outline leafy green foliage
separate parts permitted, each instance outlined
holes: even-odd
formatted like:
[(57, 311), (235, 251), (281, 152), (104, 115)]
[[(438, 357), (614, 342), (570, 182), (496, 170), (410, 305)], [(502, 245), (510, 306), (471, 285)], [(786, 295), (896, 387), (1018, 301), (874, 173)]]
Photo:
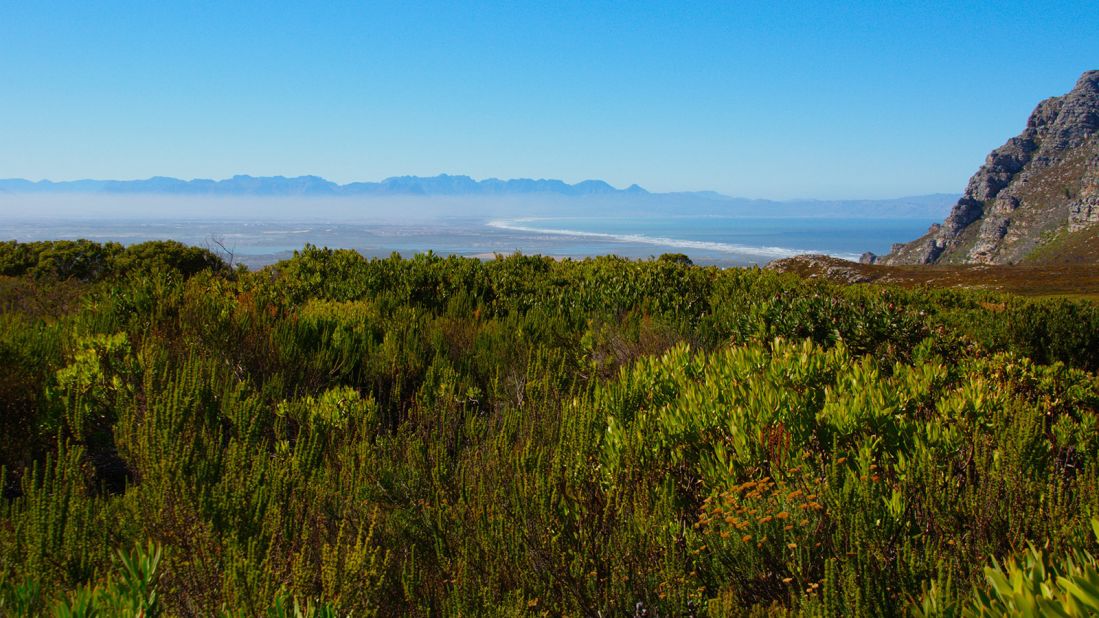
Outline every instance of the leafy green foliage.
[(93, 586), (88, 584), (78, 588), (70, 594), (69, 598), (58, 602), (54, 614), (63, 617), (119, 616), (137, 616), (145, 618), (154, 618), (162, 614), (156, 590), (158, 575), (157, 570), (161, 556), (161, 550), (150, 544), (145, 547), (137, 546), (130, 552), (117, 552), (117, 571), (105, 583)]
[(125, 247), (117, 243), (101, 244), (82, 239), (74, 241), (47, 241), (20, 243), (14, 241), (0, 242), (0, 276), (28, 276), (60, 280), (75, 279), (82, 281), (94, 281), (138, 270), (169, 269), (188, 277), (204, 270), (224, 271), (227, 267), (218, 256), (207, 250), (182, 244), (176, 241), (149, 241)]
[(295, 616), (446, 615), (898, 615), (975, 615), (1034, 610), (1087, 614), (1094, 584), (1096, 540), (1089, 527), (1099, 514), (1099, 383), (1095, 375), (1096, 308), (1084, 301), (1025, 301), (984, 292), (834, 285), (761, 270), (699, 268), (674, 255), (640, 263), (607, 256), (578, 262), (516, 255), (485, 262), (428, 255), (368, 260), (353, 252), (306, 247), (293, 258), (258, 272), (230, 272), (183, 246), (7, 243), (0, 252), (7, 278), (0, 278), (0, 416), (0, 612), (6, 614)]

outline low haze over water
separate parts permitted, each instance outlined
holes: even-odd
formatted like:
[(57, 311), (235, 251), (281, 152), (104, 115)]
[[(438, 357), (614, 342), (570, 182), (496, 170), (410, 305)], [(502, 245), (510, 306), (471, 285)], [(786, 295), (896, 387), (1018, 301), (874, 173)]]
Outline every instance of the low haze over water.
[(171, 239), (232, 254), (234, 261), (256, 268), (286, 258), (307, 244), (356, 250), (368, 256), (386, 256), (395, 251), (407, 256), (424, 252), (485, 258), (516, 252), (574, 258), (611, 254), (632, 258), (646, 258), (668, 252), (683, 252), (699, 263), (727, 266), (760, 264), (801, 253), (823, 253), (854, 260), (864, 251), (886, 252), (891, 244), (921, 235), (936, 218), (929, 216), (887, 217), (846, 217), (778, 216), (689, 212), (673, 215), (616, 208), (573, 202), (548, 204), (503, 202), (471, 207), (397, 200), (362, 203), (299, 200), (292, 202), (275, 200), (231, 201), (175, 199), (171, 209), (161, 210), (159, 201), (117, 197), (65, 202), (20, 201), (22, 208), (11, 206), (3, 222), (5, 240), (85, 239), (131, 244), (148, 240)]

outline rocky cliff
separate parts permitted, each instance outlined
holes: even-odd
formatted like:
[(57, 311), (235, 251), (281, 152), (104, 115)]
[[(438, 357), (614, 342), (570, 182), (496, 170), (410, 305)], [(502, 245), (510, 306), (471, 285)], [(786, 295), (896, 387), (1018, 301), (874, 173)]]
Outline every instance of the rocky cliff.
[(984, 165), (972, 176), (965, 191), (943, 223), (933, 225), (925, 235), (908, 243), (896, 244), (886, 256), (864, 255), (863, 262), (887, 264), (979, 263), (988, 264), (1011, 264), (1026, 261), (1083, 261), (1099, 263), (1099, 77), (1099, 71), (1087, 71), (1068, 94), (1041, 101), (1031, 115), (1023, 132), (989, 154)]

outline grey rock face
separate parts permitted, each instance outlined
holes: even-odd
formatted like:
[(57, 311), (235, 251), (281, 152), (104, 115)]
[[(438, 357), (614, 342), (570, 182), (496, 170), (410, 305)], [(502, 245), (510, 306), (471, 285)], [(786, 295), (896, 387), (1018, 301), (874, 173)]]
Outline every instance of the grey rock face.
[(1028, 120), (1023, 132), (989, 154), (983, 166), (970, 179), (964, 193), (941, 226), (934, 226), (921, 238), (895, 247), (888, 255), (876, 257), (876, 264), (927, 264), (945, 261), (960, 263), (1011, 263), (1021, 259), (1039, 244), (1042, 234), (1066, 228), (1073, 232), (1084, 229), (1099, 221), (1099, 90), (1099, 71), (1084, 72), (1070, 93), (1040, 102)]
[(1091, 226), (1092, 224), (1099, 223), (1099, 196), (1093, 196), (1072, 202), (1069, 206), (1069, 231), (1074, 232)]

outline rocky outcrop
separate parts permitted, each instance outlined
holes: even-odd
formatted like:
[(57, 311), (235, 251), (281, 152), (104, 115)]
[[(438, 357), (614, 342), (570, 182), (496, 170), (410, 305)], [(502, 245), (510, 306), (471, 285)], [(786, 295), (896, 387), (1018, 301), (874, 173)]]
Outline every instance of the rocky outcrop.
[(765, 269), (789, 273), (794, 273), (806, 278), (822, 278), (827, 280), (849, 284), (870, 282), (874, 278), (865, 271), (867, 267), (858, 265), (846, 260), (825, 255), (815, 254), (804, 254), (776, 260), (766, 264)]
[(1092, 224), (1099, 223), (1099, 197), (1095, 195), (1069, 203), (1069, 228), (1070, 232), (1075, 232), (1090, 227)]
[(997, 264), (1015, 263), (1026, 259), (1039, 248), (1064, 232), (1093, 233), (1099, 220), (1099, 71), (1090, 71), (1083, 74), (1072, 91), (1065, 95), (1041, 101), (1031, 115), (1023, 132), (989, 154), (985, 163), (970, 180), (964, 193), (941, 226), (932, 226), (925, 235), (911, 242), (897, 245), (885, 256), (864, 255), (863, 262), (886, 264), (976, 263)]

